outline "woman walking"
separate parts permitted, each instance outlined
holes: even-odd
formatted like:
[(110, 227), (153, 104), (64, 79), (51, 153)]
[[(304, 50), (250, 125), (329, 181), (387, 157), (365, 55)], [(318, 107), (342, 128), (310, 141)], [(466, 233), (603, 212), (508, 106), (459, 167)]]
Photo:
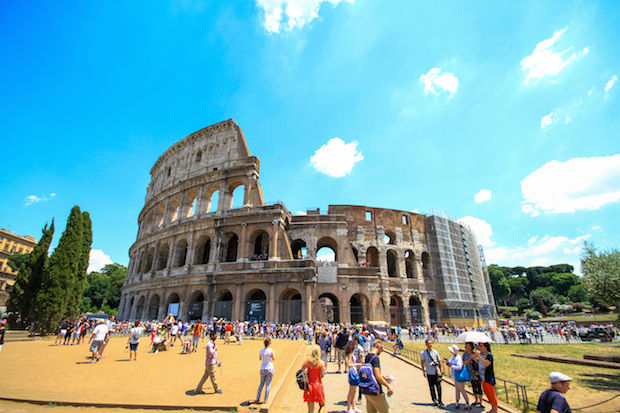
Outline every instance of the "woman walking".
[(271, 340), (268, 336), (264, 341), (264, 348), (260, 350), (259, 359), (261, 361), (260, 378), (260, 384), (258, 388), (257, 395), (255, 403), (259, 404), (263, 386), (265, 387), (265, 391), (263, 403), (267, 403), (271, 384), (274, 373), (274, 366), (273, 361), (275, 361), (275, 352), (270, 348)]
[(325, 374), (325, 366), (320, 357), (321, 353), (320, 348), (316, 347), (311, 351), (311, 358), (304, 363), (302, 368), (306, 370), (308, 379), (308, 387), (304, 392), (304, 402), (308, 402), (308, 413), (314, 413), (314, 404), (318, 402), (319, 406), (318, 413), (325, 413), (325, 398), (322, 380)]
[(471, 410), (468, 395), (465, 389), (465, 381), (469, 381), (470, 375), (464, 376), (463, 373), (470, 373), (467, 371), (462, 371), (468, 367), (464, 366), (462, 358), (459, 353), (459, 347), (455, 345), (451, 345), (449, 349), (453, 356), (449, 360), (444, 357), (447, 363), (452, 368), (452, 378), (454, 379), (455, 393), (456, 409), (460, 409), (460, 396), (462, 394), (466, 404), (465, 410)]
[(481, 354), (476, 354), (474, 360), (478, 361), (479, 372), (482, 380), (483, 391), (491, 405), (491, 409), (486, 413), (497, 413), (498, 409), (498, 402), (495, 390), (495, 384), (496, 382), (494, 374), (494, 362), (492, 353), (490, 351), (490, 343), (480, 343)]
[(349, 388), (347, 396), (347, 413), (362, 413), (362, 411), (356, 408), (356, 393), (359, 383), (359, 368), (361, 365), (362, 360), (357, 358), (356, 356), (361, 353), (355, 351), (358, 345), (357, 341), (353, 340), (354, 341), (349, 341), (345, 348), (345, 369), (348, 373), (348, 378)]
[(483, 407), (482, 402), (482, 386), (481, 379), (479, 373), (478, 367), (478, 363), (474, 361), (472, 356), (476, 354), (474, 350), (474, 344), (471, 342), (467, 342), (465, 345), (465, 352), (462, 357), (463, 363), (468, 369), (470, 374), (471, 379), (470, 380), (475, 399), (472, 405), (474, 407)]

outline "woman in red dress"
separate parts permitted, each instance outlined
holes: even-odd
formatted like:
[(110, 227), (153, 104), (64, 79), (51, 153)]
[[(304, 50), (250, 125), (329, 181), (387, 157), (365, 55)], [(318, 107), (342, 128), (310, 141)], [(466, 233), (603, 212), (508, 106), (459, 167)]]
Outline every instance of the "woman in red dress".
[(319, 408), (318, 413), (324, 413), (325, 409), (325, 401), (324, 390), (322, 380), (325, 374), (325, 366), (323, 362), (320, 358), (320, 349), (318, 348), (312, 349), (311, 358), (304, 363), (303, 368), (307, 371), (309, 386), (304, 392), (304, 402), (308, 402), (308, 413), (314, 413), (314, 404), (315, 402), (319, 404)]

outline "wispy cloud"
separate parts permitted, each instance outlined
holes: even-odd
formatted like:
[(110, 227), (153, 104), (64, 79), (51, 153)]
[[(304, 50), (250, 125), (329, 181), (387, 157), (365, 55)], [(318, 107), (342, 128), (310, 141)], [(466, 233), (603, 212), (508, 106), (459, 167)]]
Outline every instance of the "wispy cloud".
[(604, 88), (606, 95), (612, 89), (617, 81), (618, 78), (617, 75), (615, 75), (610, 78), (610, 79), (606, 84)]
[(474, 198), (476, 203), (480, 203), (485, 202), (491, 199), (492, 195), (491, 191), (486, 189), (482, 189), (476, 194), (475, 194)]
[(28, 206), (41, 202), (46, 202), (52, 200), (56, 195), (56, 193), (50, 193), (49, 195), (45, 196), (30, 195), (25, 198), (24, 202), (24, 206)]
[(89, 265), (87, 271), (89, 273), (95, 271), (99, 271), (106, 265), (113, 263), (109, 255), (105, 254), (103, 250), (97, 249), (91, 249), (89, 256)]
[(524, 83), (526, 85), (532, 81), (539, 80), (547, 76), (556, 75), (572, 62), (585, 55), (589, 52), (588, 46), (580, 51), (575, 52), (572, 46), (559, 51), (552, 49), (555, 44), (568, 28), (567, 27), (553, 33), (553, 36), (538, 43), (535, 48), (532, 54), (522, 59), (521, 64), (522, 70), (527, 73)]
[(355, 0), (256, 0), (256, 4), (263, 9), (264, 19), (263, 25), (266, 30), (271, 33), (280, 33), (281, 27), (285, 30), (290, 31), (296, 28), (301, 28), (308, 23), (319, 17), (319, 10), (322, 3), (327, 2), (331, 4), (335, 7), (342, 1), (351, 3)]
[(332, 177), (343, 177), (350, 173), (356, 163), (364, 159), (362, 153), (357, 150), (357, 142), (346, 143), (338, 137), (331, 139), (325, 144), (320, 147), (310, 159), (311, 163), (316, 170)]
[(547, 130), (560, 120), (557, 111), (550, 113), (542, 118), (540, 126), (542, 130)]
[(424, 85), (424, 93), (428, 95), (430, 93), (437, 95), (441, 92), (449, 92), (449, 99), (457, 92), (459, 84), (458, 78), (453, 73), (447, 72), (441, 74), (441, 69), (437, 67), (433, 67), (426, 74), (422, 74), (419, 79)]

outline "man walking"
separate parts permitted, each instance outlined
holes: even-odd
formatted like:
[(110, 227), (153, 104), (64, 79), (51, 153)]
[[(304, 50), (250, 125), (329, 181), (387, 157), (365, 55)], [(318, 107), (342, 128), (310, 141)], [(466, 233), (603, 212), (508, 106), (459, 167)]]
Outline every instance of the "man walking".
[(370, 352), (366, 355), (364, 363), (360, 368), (359, 373), (359, 386), (361, 393), (365, 395), (367, 403), (367, 413), (391, 413), (386, 397), (385, 393), (383, 393), (382, 386), (387, 387), (387, 395), (390, 396), (394, 393), (386, 377), (381, 374), (380, 360), (379, 356), (383, 350), (383, 346), (381, 340), (376, 340)]
[(346, 327), (342, 327), (336, 338), (335, 346), (336, 348), (336, 353), (338, 364), (338, 369), (337, 373), (341, 373), (341, 363), (344, 362), (345, 356), (345, 348), (348, 342), (349, 336)]
[(442, 402), (442, 395), (441, 384), (443, 373), (443, 367), (441, 363), (439, 353), (435, 350), (432, 349), (433, 341), (430, 337), (425, 340), (426, 348), (421, 354), (421, 363), (423, 374), (427, 379), (433, 404), (440, 407), (445, 406)]
[(210, 336), (210, 340), (207, 344), (206, 348), (206, 352), (205, 371), (202, 377), (195, 390), (195, 394), (204, 394), (202, 387), (209, 377), (214, 388), (214, 392), (218, 394), (222, 394), (222, 389), (219, 388), (217, 383), (215, 371), (216, 366), (221, 365), (221, 364), (217, 362), (217, 348), (216, 343), (217, 333), (212, 332)]
[(552, 387), (542, 392), (537, 404), (536, 413), (571, 413), (571, 409), (564, 395), (569, 390), (571, 378), (568, 376), (559, 372), (552, 372), (549, 377)]
[(89, 341), (91, 343), (90, 348), (92, 355), (91, 359), (88, 363), (94, 363), (98, 361), (103, 357), (101, 352), (103, 348), (105, 339), (109, 334), (107, 325), (105, 324), (103, 320), (100, 320), (98, 325), (94, 328), (93, 333)]

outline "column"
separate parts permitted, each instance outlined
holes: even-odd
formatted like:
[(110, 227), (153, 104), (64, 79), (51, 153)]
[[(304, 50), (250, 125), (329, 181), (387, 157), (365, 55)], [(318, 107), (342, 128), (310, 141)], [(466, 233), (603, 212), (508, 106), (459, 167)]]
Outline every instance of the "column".
[(417, 278), (421, 285), (424, 282), (422, 264), (421, 258), (417, 255), (415, 255), (414, 262), (414, 266), (415, 274)]
[(247, 223), (243, 222), (245, 223), (241, 223), (241, 232), (239, 240), (238, 251), (238, 261), (244, 262), (249, 261), (249, 257), (248, 246), (249, 244), (247, 238)]
[(195, 252), (195, 237), (194, 228), (190, 229), (190, 233), (188, 238), (187, 251), (186, 255), (185, 264), (188, 273), (192, 272), (191, 271), (191, 267), (194, 262)]
[(242, 306), (243, 300), (241, 295), (242, 283), (237, 283), (235, 289), (234, 304), (234, 308), (232, 318), (234, 320), (240, 320), (240, 321), (245, 319), (245, 315), (243, 313)]
[(207, 212), (204, 198), (205, 194), (205, 189), (204, 185), (200, 187), (197, 197), (198, 196), (196, 216), (201, 215)]
[(311, 321), (312, 319), (312, 286), (310, 282), (306, 282), (305, 289), (306, 306), (305, 311), (305, 320), (303, 321)]
[(421, 306), (422, 312), (422, 321), (425, 326), (429, 327), (431, 326), (430, 317), (429, 306), (429, 302), (428, 298), (424, 297), (420, 297)]
[(272, 221), (272, 236), (270, 240), (269, 260), (279, 260), (278, 247), (278, 242), (280, 223), (283, 221), (279, 218)]
[(212, 315), (211, 313), (210, 315), (210, 301), (211, 300), (207, 299), (203, 301), (203, 308), (201, 317), (201, 321), (208, 321), (211, 319)]
[(271, 281), (269, 283), (269, 296), (268, 301), (269, 305), (268, 312), (268, 321), (272, 322), (276, 322), (276, 309), (275, 286), (275, 282)]

